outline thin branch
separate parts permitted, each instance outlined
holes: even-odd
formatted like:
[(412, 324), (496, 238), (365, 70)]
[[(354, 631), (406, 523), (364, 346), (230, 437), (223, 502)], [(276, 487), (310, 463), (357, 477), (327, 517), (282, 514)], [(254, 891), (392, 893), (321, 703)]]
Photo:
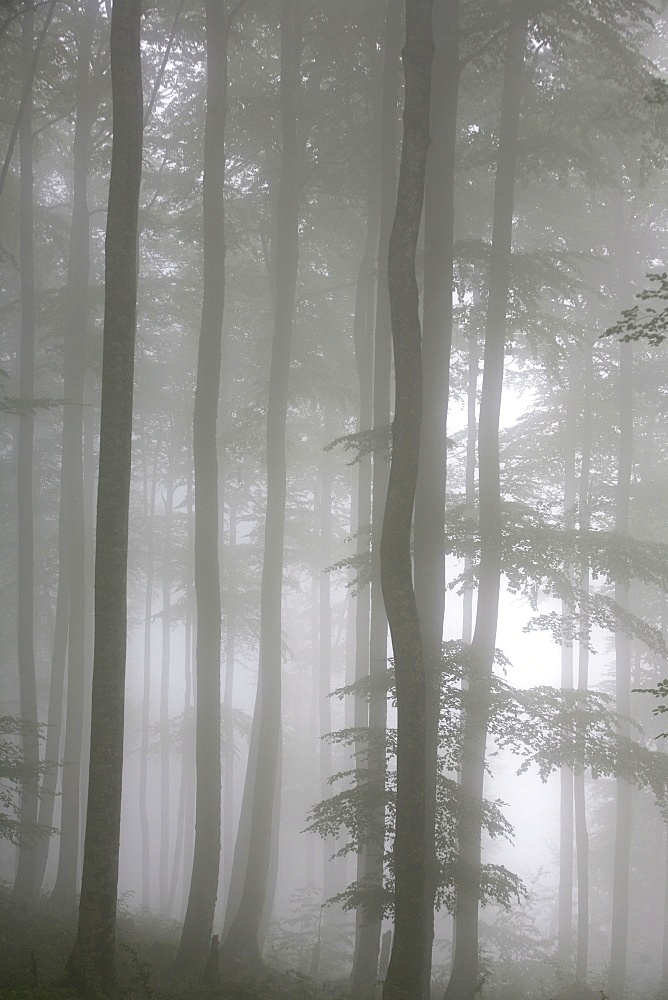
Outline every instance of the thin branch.
[(0, 197), (3, 191), (5, 182), (18, 136), (21, 120), (30, 94), (33, 86), (36, 68), (40, 53), (44, 43), (48, 29), (54, 13), (57, 0), (49, 0), (50, 5), (48, 9), (43, 27), (34, 50), (29, 74), (22, 95), (18, 113), (13, 127), (9, 145), (0, 176)]
[(144, 127), (145, 129), (153, 111), (162, 82), (167, 64), (175, 38), (178, 22), (185, 4), (185, 0), (181, 0), (174, 17), (170, 34), (161, 63), (144, 116)]

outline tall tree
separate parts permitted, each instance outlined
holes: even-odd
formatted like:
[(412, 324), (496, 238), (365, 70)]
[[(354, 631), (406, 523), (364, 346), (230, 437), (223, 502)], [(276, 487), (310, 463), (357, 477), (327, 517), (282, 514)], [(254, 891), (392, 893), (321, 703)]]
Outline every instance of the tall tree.
[[(608, 989), (614, 1000), (624, 995), (628, 942), (632, 784), (622, 776), (616, 778), (616, 800), (611, 949)], [(614, 529), (622, 535), (628, 535), (630, 530), (630, 500), (633, 465), (633, 343), (621, 343), (618, 376), (618, 450)], [(615, 686), (616, 708), (621, 718), (619, 732), (622, 740), (630, 739), (631, 671), (630, 634), (620, 621), (615, 632)], [(620, 186), (613, 194), (614, 230), (617, 252), (617, 286), (625, 291), (629, 286), (628, 234), (625, 218), (623, 195), (623, 171), (621, 161), (618, 166), (618, 182)], [(624, 611), (629, 612), (630, 582), (628, 576), (619, 578), (615, 584), (615, 602)]]
[(221, 960), (228, 973), (240, 965), (258, 968), (262, 965), (260, 938), (264, 921), (275, 838), (280, 775), (278, 764), (281, 746), (281, 655), (282, 587), (286, 492), (286, 465), (285, 446), (291, 347), (298, 261), (299, 159), (296, 109), (299, 89), (301, 3), (297, 0), (282, 0), (280, 29), (281, 49), (280, 99), (282, 150), (273, 259), (274, 282), (274, 330), (271, 356), (267, 418), (267, 499), (260, 606), (260, 641), (258, 682), (248, 762), (221, 953)]
[(436, 0), (433, 9), (434, 52), (430, 125), (432, 139), (427, 162), (424, 229), (425, 257), (422, 344), (423, 374), (423, 405), (414, 528), (415, 590), (426, 667), (427, 687), (426, 701), (428, 748), (425, 842), (428, 866), (427, 890), (425, 904), (427, 927), (423, 990), (427, 997), (430, 989), (434, 902), (438, 878), (435, 844), (437, 761), (443, 627), (445, 608), (445, 545), (446, 423), (448, 403), (450, 357), (452, 337), (455, 149), (460, 68), (459, 51), (459, 0)]
[[(390, 421), (391, 334), (389, 292), (383, 276), (386, 272), (393, 208), (396, 198), (397, 104), (403, 13), (402, 0), (388, 0), (383, 45), (383, 69), (379, 143), (380, 157), (379, 225), (377, 254), (379, 279), (377, 285), (373, 353), (372, 421), (374, 434), (373, 473), (371, 504), (371, 608), (369, 642), (369, 672), (374, 681), (369, 701), (367, 745), (365, 749), (365, 787), (376, 812), (363, 839), (363, 848), (358, 861), (358, 879), (372, 895), (382, 891), (385, 849), (385, 790), (387, 697), (386, 692), (387, 660), (387, 620), (380, 581), (380, 544), (389, 470), (386, 447), (381, 441)], [(377, 980), (382, 919), (379, 914), (362, 906), (356, 914), (356, 933), (351, 982), (352, 996), (368, 991)]]
[(143, 104), (140, 47), (141, 0), (114, 0), (111, 17), (111, 64), (113, 120), (112, 156), (105, 247), (105, 286), (102, 387), (95, 568), (95, 629), (89, 783), (82, 879), (77, 936), (67, 964), (67, 976), (88, 992), (111, 993), (115, 984), (115, 943), (124, 731), (124, 696), (127, 626), (127, 564), (133, 404), (134, 352), (136, 331), (138, 203), (142, 164)]
[(206, 0), (206, 41), (207, 69), (203, 193), (203, 294), (193, 426), (195, 485), (195, 587), (197, 614), (196, 659), (196, 808), (194, 856), (187, 909), (175, 965), (178, 975), (193, 977), (202, 974), (209, 949), (219, 877), (221, 842), (221, 764), (220, 711), (221, 607), (218, 532), (219, 512), (216, 432), (220, 387), (225, 286), (225, 225), (224, 210), (225, 130), (228, 102), (228, 45), (231, 23), (241, 5), (238, 1), (230, 10), (218, 0)]
[(34, 901), (39, 891), (37, 880), (37, 844), (39, 739), (34, 644), (34, 551), (33, 484), (35, 331), (36, 319), (34, 244), (33, 87), (34, 8), (28, 6), (23, 13), (21, 37), (22, 67), (24, 100), (19, 114), (20, 168), (20, 285), (21, 321), (19, 355), (19, 382), (22, 407), (19, 419), (17, 448), (18, 466), (17, 478), (18, 636), (19, 683), (23, 754), (28, 774), (21, 788), (18, 862), (14, 889), (15, 897)]
[(461, 766), (461, 787), (468, 804), (458, 820), (459, 848), (456, 907), (456, 936), (452, 971), (446, 994), (447, 1000), (471, 1000), (478, 986), (478, 922), (481, 876), (482, 800), (492, 672), (497, 628), (501, 570), (501, 517), (499, 423), (503, 382), (507, 308), (510, 271), (515, 176), (518, 151), (518, 133), (524, 59), (526, 46), (526, 25), (520, 21), (510, 27), (507, 38), (494, 200), (493, 229), (488, 281), (489, 285), (479, 423), (479, 512), (481, 551), (478, 579), (478, 596), (472, 648), (472, 664), (466, 696)]
[(392, 441), (392, 456), (381, 543), (381, 579), (394, 657), (397, 709), (397, 793), (394, 856), (395, 878), (395, 930), (390, 961), (383, 991), (384, 1000), (424, 996), (423, 972), (427, 932), (425, 900), (427, 876), (425, 833), (425, 793), (427, 762), (427, 728), (425, 667), (419, 617), (413, 587), (410, 542), (417, 477), (422, 413), (422, 362), (418, 288), (415, 271), (415, 257), (423, 205), (429, 131), (432, 54), (432, 0), (406, 0), (406, 38), (402, 54), (405, 76), (404, 127), (396, 209), (389, 246), (388, 273), (396, 388)]
[(67, 699), (58, 872), (51, 900), (61, 907), (74, 908), (78, 889), (80, 842), (80, 796), (85, 677), (85, 644), (87, 579), (85, 561), (83, 442), (84, 391), (88, 313), (88, 287), (90, 264), (90, 216), (88, 208), (88, 180), (90, 169), (91, 135), (97, 108), (97, 91), (90, 76), (93, 35), (100, 6), (92, 0), (87, 1), (82, 22), (76, 73), (77, 114), (73, 152), (73, 206), (66, 293), (67, 325), (65, 336), (65, 357), (63, 441), (61, 473), (61, 506), (64, 515), (59, 547), (67, 606)]

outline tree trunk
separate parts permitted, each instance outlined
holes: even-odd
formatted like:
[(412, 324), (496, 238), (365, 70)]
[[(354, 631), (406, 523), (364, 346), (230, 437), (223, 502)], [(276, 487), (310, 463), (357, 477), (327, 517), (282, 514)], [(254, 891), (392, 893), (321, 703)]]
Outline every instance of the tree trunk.
[[(167, 466), (167, 479), (165, 485), (162, 566), (162, 625), (160, 713), (160, 817), (159, 894), (159, 906), (161, 915), (168, 917), (172, 915), (168, 911), (169, 879), (170, 803), (170, 772), (171, 756), (169, 706), (171, 656), (172, 521), (173, 517), (175, 446), (172, 447)], [(173, 425), (169, 432), (173, 438), (174, 430)]]
[(142, 88), (140, 50), (141, 0), (114, 0), (111, 24), (111, 57), (113, 120), (112, 159), (105, 250), (105, 300), (100, 444), (95, 567), (95, 633), (89, 791), (77, 938), (67, 963), (69, 977), (90, 993), (97, 989), (109, 994), (115, 985), (115, 939), (123, 752), (125, 663), (126, 659), (128, 509), (131, 464), (134, 352), (136, 325), (138, 201), (142, 159)]
[[(373, 421), (374, 435), (371, 534), (371, 606), (369, 668), (371, 677), (375, 680), (369, 702), (369, 725), (366, 755), (366, 785), (371, 801), (379, 803), (358, 863), (358, 880), (363, 882), (372, 894), (382, 891), (385, 847), (384, 818), (386, 756), (387, 674), (387, 619), (381, 590), (380, 571), (380, 543), (389, 471), (386, 451), (379, 438), (390, 423), (391, 330), (389, 294), (385, 279), (393, 208), (396, 197), (397, 102), (403, 6), (400, 0), (388, 0), (384, 44), (380, 147), (380, 210), (378, 253), (378, 279), (374, 340), (373, 391)], [(357, 911), (355, 947), (351, 980), (351, 993), (354, 998), (372, 988), (377, 981), (382, 919), (362, 908)]]
[(61, 497), (66, 513), (65, 537), (61, 540), (60, 551), (66, 550), (69, 605), (66, 722), (63, 773), (59, 863), (56, 881), (50, 902), (61, 908), (74, 910), (78, 889), (80, 838), (81, 763), (85, 688), (86, 577), (83, 452), (83, 413), (87, 339), (90, 220), (87, 201), (87, 189), (90, 158), (91, 135), (97, 109), (96, 89), (91, 86), (90, 65), (93, 35), (99, 6), (91, 0), (86, 6), (77, 60), (77, 112), (73, 156), (73, 208), (66, 295), (67, 325), (65, 339), (65, 367), (64, 396), (68, 403), (64, 409)]
[(425, 850), (427, 861), (427, 886), (425, 909), (427, 923), (423, 981), (423, 995), (428, 998), (430, 991), (435, 896), (438, 880), (435, 840), (438, 735), (443, 627), (445, 608), (445, 540), (446, 434), (452, 325), (455, 147), (460, 66), (458, 57), (459, 0), (435, 0), (432, 17), (435, 44), (430, 121), (432, 139), (427, 161), (424, 228), (425, 256), (422, 346), (423, 370), (423, 404), (414, 529), (415, 591), (426, 671), (427, 754)]
[(149, 446), (145, 432), (143, 436), (144, 484), (144, 497), (146, 532), (146, 570), (144, 616), (143, 677), (141, 735), (139, 774), (139, 813), (141, 837), (142, 900), (142, 909), (149, 909), (151, 904), (150, 885), (150, 825), (147, 796), (148, 788), (150, 709), (152, 652), (153, 597), (155, 552), (155, 513), (158, 472), (158, 463), (161, 447), (161, 437), (156, 441), (152, 471), (150, 494), (148, 487), (148, 470), (145, 465)]
[[(577, 926), (575, 978), (577, 982), (586, 985), (588, 968), (589, 916), (589, 840), (587, 831), (584, 763), (583, 759), (574, 776), (574, 800), (577, 867)], [(584, 343), (584, 350), (581, 398), (583, 402), (581, 445), (582, 449), (578, 502), (579, 531), (585, 538), (590, 530), (590, 509), (589, 500), (592, 439), (593, 344)], [(585, 556), (580, 563), (578, 586), (581, 602), (579, 621), (578, 680), (578, 694), (584, 705), (588, 689), (590, 617), (587, 602), (590, 590), (590, 578), (589, 561)], [(585, 732), (576, 732), (577, 745), (584, 757)]]
[(427, 745), (426, 675), (420, 626), (413, 587), (410, 542), (417, 479), (422, 412), (422, 361), (418, 290), (415, 269), (415, 256), (423, 205), (430, 118), (431, 68), (433, 51), (432, 0), (406, 0), (406, 39), (402, 54), (405, 75), (404, 128), (396, 210), (389, 244), (388, 276), (395, 369), (395, 407), (392, 438), (392, 456), (381, 542), (381, 580), (393, 648), (397, 710), (397, 790), (394, 853), (395, 883), (395, 928), (389, 966), (383, 989), (383, 1000), (417, 1000), (424, 995), (424, 970), (428, 928), (426, 919), (427, 859), (425, 844)]
[[(332, 732), (331, 693), (332, 650), (331, 577), (327, 570), (332, 560), (332, 495), (334, 476), (332, 454), (323, 450), (320, 460), (320, 519), (319, 530), (320, 552), (318, 581), (319, 595), (319, 622), (318, 691), (320, 790), (321, 798), (327, 798), (330, 794), (329, 779), (333, 773), (332, 760), (332, 743), (321, 738)], [(323, 843), (323, 899), (328, 899), (335, 893), (334, 864), (330, 859), (335, 850), (334, 839), (329, 839)], [(323, 423), (324, 447), (334, 439), (336, 432), (331, 405), (325, 404)], [(325, 912), (325, 924), (330, 913)]]
[[(619, 1000), (625, 990), (628, 937), (628, 915), (630, 866), (632, 785), (619, 776), (616, 780), (616, 801), (611, 950), (608, 990), (613, 1000)], [(618, 469), (615, 502), (615, 532), (628, 536), (630, 528), (630, 494), (633, 463), (633, 343), (621, 343), (617, 392), (619, 412)], [(630, 725), (627, 720), (630, 714), (631, 674), (630, 635), (620, 622), (615, 632), (615, 681), (616, 711), (623, 717), (617, 730), (622, 740), (630, 739)], [(617, 291), (622, 298), (630, 286), (628, 271), (628, 234), (624, 216), (623, 185), (623, 169), (620, 161), (618, 165), (619, 190), (613, 191), (614, 233), (617, 250)], [(630, 610), (629, 598), (630, 580), (618, 577), (615, 582), (614, 598), (617, 605), (626, 612)]]
[(501, 515), (499, 437), (499, 419), (503, 382), (507, 302), (510, 276), (514, 190), (518, 143), (518, 133), (526, 34), (524, 22), (510, 27), (507, 41), (494, 202), (494, 212), (482, 388), (479, 419), (479, 509), (481, 552), (476, 619), (472, 645), (472, 664), (466, 701), (462, 752), (461, 785), (468, 807), (459, 818), (459, 866), (456, 907), (456, 939), (451, 976), (446, 993), (447, 1000), (471, 1000), (478, 986), (478, 918), (481, 870), (482, 800), (490, 692), (497, 627), (501, 569)]
[(259, 670), (249, 758), (233, 867), (242, 881), (240, 894), (231, 887), (220, 959), (228, 975), (240, 967), (262, 967), (260, 936), (264, 920), (275, 839), (276, 799), (280, 785), (281, 701), (281, 612), (286, 490), (285, 442), (291, 347), (298, 260), (299, 162), (297, 139), (296, 101), (299, 91), (299, 74), (301, 50), (299, 22), (300, 4), (294, 0), (283, 0), (281, 16), (281, 78), (280, 87), (282, 150), (274, 255), (275, 293), (274, 333), (272, 346), (267, 419), (267, 503), (262, 574)]
[(235, 660), (236, 650), (236, 609), (234, 605), (234, 598), (236, 587), (237, 531), (237, 511), (236, 498), (230, 495), (229, 504), (229, 540), (228, 557), (226, 561), (228, 601), (226, 611), (225, 662), (225, 677), (223, 706), (225, 725), (225, 740), (223, 748), (224, 761), (223, 849), (223, 875), (226, 897), (229, 887), (232, 867), (234, 843), (234, 804), (235, 738), (233, 717)]
[(18, 861), (14, 890), (14, 898), (35, 903), (39, 893), (37, 865), (38, 774), (39, 762), (38, 718), (34, 646), (34, 535), (33, 512), (33, 460), (34, 416), (33, 411), (35, 352), (35, 294), (32, 113), (33, 109), (32, 76), (34, 33), (34, 9), (27, 6), (23, 14), (21, 42), (25, 103), (20, 114), (20, 276), (21, 326), (19, 352), (19, 387), (23, 407), (19, 420), (17, 449), (18, 455), (17, 496), (18, 526), (18, 657), (20, 708), (22, 723), (22, 749), (27, 775), (21, 786)]
[(218, 467), (216, 432), (220, 385), (225, 283), (224, 177), (225, 173), (225, 129), (227, 110), (227, 49), (230, 26), (225, 5), (218, 0), (206, 0), (206, 24), (207, 78), (203, 189), (203, 295), (193, 427), (195, 490), (195, 587), (197, 614), (196, 667), (196, 810), (194, 855), (187, 909), (175, 964), (176, 974), (192, 978), (202, 976), (208, 956), (218, 887), (221, 843), (221, 771), (220, 704), (221, 609), (218, 534)]
[[(476, 417), (477, 403), (478, 369), (479, 365), (477, 341), (472, 333), (469, 340), (468, 350), (467, 399), (466, 465), (465, 480), (465, 495), (467, 508), (474, 510), (476, 493), (475, 486), (477, 421)], [(471, 645), (473, 631), (473, 585), (468, 585), (463, 596), (462, 625), (462, 642)], [(464, 570), (468, 575), (472, 566), (471, 558), (467, 556), (465, 560)]]
[[(560, 821), (557, 962), (562, 975), (566, 978), (571, 976), (572, 958), (574, 832), (574, 784), (573, 771), (570, 767), (562, 765), (560, 769)], [(563, 455), (564, 459), (564, 530), (572, 530), (575, 522), (576, 490), (576, 478), (575, 467), (580, 388), (574, 363), (569, 359), (570, 371), (564, 431)], [(572, 693), (574, 682), (574, 607), (572, 598), (563, 598), (561, 607), (562, 627), (561, 654), (561, 691)], [(569, 729), (564, 734), (564, 740), (572, 740), (574, 735)], [(568, 566), (569, 577), (573, 577), (573, 566)]]

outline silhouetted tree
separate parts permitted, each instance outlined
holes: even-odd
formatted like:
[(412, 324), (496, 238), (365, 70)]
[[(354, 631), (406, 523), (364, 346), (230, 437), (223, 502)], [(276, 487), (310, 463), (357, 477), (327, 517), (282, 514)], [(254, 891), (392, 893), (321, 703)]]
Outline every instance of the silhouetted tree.
[(123, 756), (125, 671), (127, 631), (127, 564), (133, 406), (134, 351), (136, 330), (138, 202), (142, 163), (143, 112), (140, 49), (141, 0), (114, 0), (111, 18), (111, 61), (113, 116), (112, 157), (105, 248), (105, 299), (101, 415), (95, 565), (95, 632), (89, 785), (81, 893), (76, 941), (67, 963), (67, 976), (86, 992), (111, 993), (115, 985), (115, 941)]

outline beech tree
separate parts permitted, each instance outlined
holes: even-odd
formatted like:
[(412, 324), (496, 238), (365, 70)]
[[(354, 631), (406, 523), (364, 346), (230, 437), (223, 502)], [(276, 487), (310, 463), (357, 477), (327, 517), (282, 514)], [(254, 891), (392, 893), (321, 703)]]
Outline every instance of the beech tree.
[(429, 132), (432, 48), (432, 0), (406, 0), (406, 39), (402, 55), (405, 75), (404, 128), (396, 210), (389, 244), (388, 275), (395, 367), (396, 398), (392, 432), (392, 457), (381, 543), (381, 579), (393, 650), (397, 697), (397, 802), (394, 853), (395, 875), (395, 930), (390, 961), (383, 991), (384, 1000), (424, 996), (423, 967), (427, 931), (425, 907), (427, 868), (425, 837), (426, 774), (427, 768), (425, 666), (418, 614), (413, 587), (410, 542), (417, 476), (422, 405), (422, 358), (415, 257), (423, 204)]
[(76, 941), (67, 963), (67, 975), (83, 992), (111, 994), (115, 986), (115, 939), (122, 783), (127, 625), (127, 576), (128, 524), (133, 408), (134, 353), (136, 329), (138, 204), (142, 162), (143, 100), (140, 53), (141, 0), (113, 0), (110, 39), (113, 115), (112, 156), (105, 249), (105, 297), (101, 418), (95, 561), (95, 632), (90, 765), (82, 880)]

